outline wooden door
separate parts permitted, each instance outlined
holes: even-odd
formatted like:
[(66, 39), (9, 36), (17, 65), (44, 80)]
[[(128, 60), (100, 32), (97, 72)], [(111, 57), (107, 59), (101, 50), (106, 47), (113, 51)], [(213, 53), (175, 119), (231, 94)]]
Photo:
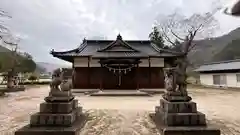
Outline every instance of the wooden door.
[(151, 73), (150, 78), (151, 76), (150, 83), (150, 88), (164, 88), (164, 74), (162, 68), (158, 67), (154, 67), (152, 68), (151, 69)]
[(137, 89), (137, 85), (136, 78), (137, 80), (136, 75), (136, 68), (132, 68), (132, 70), (127, 72), (127, 73), (122, 75), (121, 78), (121, 86), (120, 84), (119, 89), (124, 89), (122, 90), (126, 89), (124, 90), (133, 89)]
[(117, 84), (118, 80), (118, 78), (113, 72), (108, 70), (107, 68), (103, 68), (102, 73), (103, 73), (102, 78), (102, 85), (103, 89), (116, 89)]
[(130, 71), (125, 74), (122, 74), (120, 77), (118, 74), (114, 74), (114, 72), (113, 71), (109, 71), (106, 69), (104, 69), (103, 84), (103, 89), (113, 89), (124, 90), (135, 89), (137, 88), (136, 77), (135, 78), (136, 73), (136, 69), (132, 69), (132, 71)]
[(74, 88), (79, 89), (87, 89), (89, 86), (89, 69), (86, 67), (77, 67), (79, 68), (75, 68), (75, 78), (73, 84), (74, 84)]

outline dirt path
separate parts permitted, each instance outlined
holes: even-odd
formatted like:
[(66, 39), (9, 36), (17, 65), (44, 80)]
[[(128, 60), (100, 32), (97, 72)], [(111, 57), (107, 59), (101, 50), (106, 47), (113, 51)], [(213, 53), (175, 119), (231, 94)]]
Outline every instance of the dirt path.
[[(146, 97), (92, 97), (80, 96), (82, 97), (77, 97), (84, 109), (90, 113), (92, 120), (87, 123), (81, 132), (80, 135), (159, 135), (159, 134), (154, 125), (150, 120), (147, 113), (154, 111), (154, 107), (159, 104), (159, 100), (162, 96)], [(222, 129), (222, 135), (240, 135), (240, 108), (237, 106), (240, 102), (240, 92), (229, 91), (225, 90), (201, 89), (191, 89), (190, 93), (193, 97), (194, 101), (198, 103), (198, 110), (206, 114), (211, 123)], [(29, 123), (30, 115), (38, 111), (40, 102), (43, 102), (43, 98), (48, 94), (48, 87), (34, 88), (21, 92), (8, 94), (8, 96), (0, 99), (0, 135), (13, 135), (14, 131), (23, 126)]]
[(156, 129), (154, 124), (149, 120), (147, 112), (138, 112), (131, 110), (121, 110), (123, 111), (115, 110), (91, 110), (90, 113), (93, 118), (90, 122), (87, 123), (87, 124), (80, 134), (83, 135), (159, 135), (158, 131)]

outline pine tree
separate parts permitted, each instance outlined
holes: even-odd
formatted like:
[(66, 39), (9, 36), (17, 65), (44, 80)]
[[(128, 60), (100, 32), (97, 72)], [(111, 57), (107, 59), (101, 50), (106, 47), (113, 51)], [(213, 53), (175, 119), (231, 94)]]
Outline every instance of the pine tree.
[(154, 25), (153, 30), (149, 35), (150, 41), (158, 47), (161, 48), (166, 48), (168, 47), (164, 45), (164, 41), (162, 36), (157, 27), (155, 26)]

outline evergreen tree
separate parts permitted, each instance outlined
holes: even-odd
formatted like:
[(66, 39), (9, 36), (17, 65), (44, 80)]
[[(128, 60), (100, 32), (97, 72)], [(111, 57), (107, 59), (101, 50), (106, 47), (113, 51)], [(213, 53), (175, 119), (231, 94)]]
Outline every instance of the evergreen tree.
[(158, 47), (161, 48), (166, 48), (166, 49), (169, 47), (164, 45), (164, 41), (162, 36), (157, 27), (155, 26), (154, 25), (153, 30), (149, 35), (150, 41)]

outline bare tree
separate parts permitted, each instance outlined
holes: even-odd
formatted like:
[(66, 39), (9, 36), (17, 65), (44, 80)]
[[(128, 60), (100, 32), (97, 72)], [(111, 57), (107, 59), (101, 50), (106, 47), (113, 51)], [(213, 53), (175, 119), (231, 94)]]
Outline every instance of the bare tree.
[(179, 87), (181, 87), (182, 88), (178, 88), (180, 92), (187, 94), (186, 88), (187, 84), (186, 82), (187, 76), (187, 67), (188, 67), (190, 63), (187, 56), (188, 56), (189, 52), (197, 45), (193, 42), (195, 38), (201, 39), (202, 38), (207, 38), (212, 35), (219, 26), (218, 22), (214, 17), (213, 15), (219, 10), (219, 7), (215, 7), (213, 11), (202, 14), (198, 14), (196, 13), (189, 17), (183, 15), (176, 12), (168, 16), (162, 20), (157, 22), (157, 24), (156, 24), (162, 33), (164, 38), (170, 45), (172, 49), (180, 53), (182, 55), (175, 62), (175, 63), (176, 64), (172, 66), (177, 66), (177, 82)]
[(0, 10), (0, 40), (4, 40), (4, 36), (9, 35), (10, 31), (9, 29), (4, 22), (5, 19), (11, 18), (12, 17), (8, 15), (8, 13), (1, 9)]
[(14, 85), (14, 77), (16, 73), (15, 68), (19, 63), (17, 59), (17, 54), (18, 44), (20, 40), (20, 38), (13, 36), (15, 35), (11, 33), (10, 29), (6, 26), (5, 22), (5, 18), (6, 19), (12, 18), (11, 17), (8, 13), (1, 9), (0, 10), (0, 39), (2, 42), (2, 44), (1, 45), (9, 49), (10, 51), (11, 61), (9, 61), (10, 63), (10, 67), (8, 71), (7, 72), (7, 88), (12, 88)]
[(17, 51), (18, 47), (18, 43), (20, 42), (20, 38), (14, 38), (16, 39), (9, 41), (11, 42), (4, 41), (6, 45), (7, 44), (11, 46), (11, 62), (10, 66), (11, 64), (9, 71), (8, 70), (7, 83), (7, 88), (12, 88), (14, 86), (14, 82), (18, 80), (15, 80), (15, 77), (17, 73), (16, 71), (16, 67), (20, 64), (17, 58), (18, 56), (17, 57), (18, 53)]

